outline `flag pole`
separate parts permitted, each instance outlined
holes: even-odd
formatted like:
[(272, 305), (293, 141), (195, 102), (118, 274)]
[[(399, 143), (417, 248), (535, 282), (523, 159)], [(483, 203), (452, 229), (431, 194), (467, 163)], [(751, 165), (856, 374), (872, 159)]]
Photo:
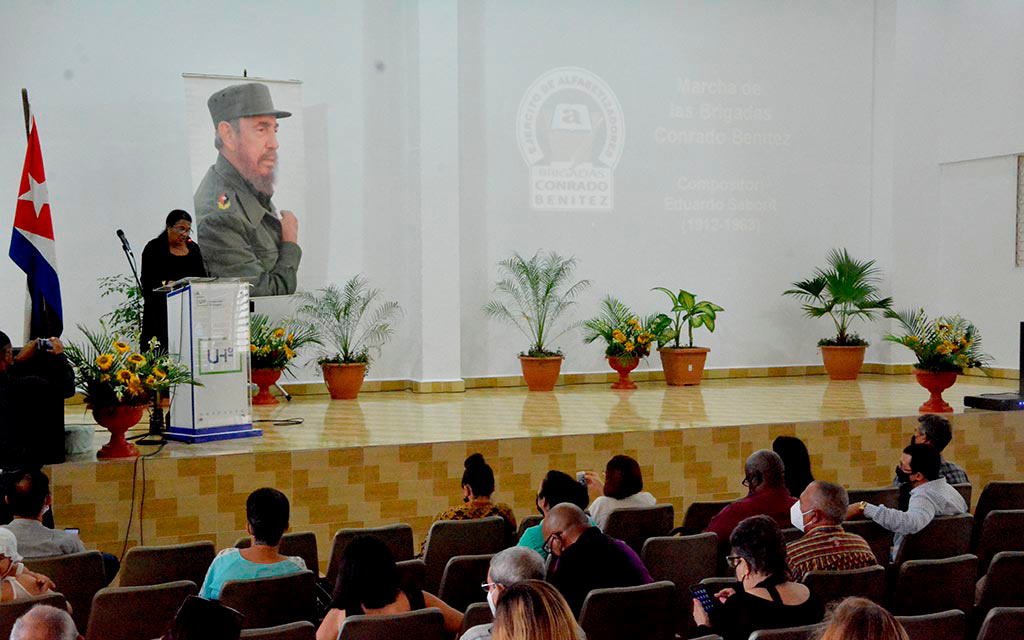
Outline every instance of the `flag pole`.
[[(26, 280), (26, 294), (24, 320), (23, 339), (22, 343), (26, 344), (30, 338), (31, 334), (32, 301), (30, 288)], [(31, 125), (30, 106), (27, 88), (22, 88), (21, 93), (26, 133), (26, 140), (30, 139), (31, 133), (30, 129)]]

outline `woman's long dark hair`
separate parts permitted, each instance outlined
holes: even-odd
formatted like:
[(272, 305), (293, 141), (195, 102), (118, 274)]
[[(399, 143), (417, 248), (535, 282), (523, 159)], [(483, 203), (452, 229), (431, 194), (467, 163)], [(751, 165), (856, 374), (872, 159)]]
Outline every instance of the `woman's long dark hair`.
[(374, 609), (382, 608), (395, 602), (400, 588), (397, 570), (392, 552), (384, 542), (374, 536), (359, 536), (350, 542), (345, 549), (339, 574), (332, 599), (331, 608), (345, 610), (346, 617), (354, 615), (364, 615), (363, 607)]
[(814, 481), (808, 451), (805, 444), (800, 439), (789, 436), (779, 436), (773, 441), (772, 448), (783, 460), (785, 484), (791, 496), (798, 498), (810, 483)]
[(161, 231), (161, 235), (166, 236), (167, 228), (173, 227), (178, 222), (183, 220), (188, 221), (190, 224), (194, 221), (189, 213), (180, 209), (175, 209), (168, 214), (165, 221), (165, 228)]

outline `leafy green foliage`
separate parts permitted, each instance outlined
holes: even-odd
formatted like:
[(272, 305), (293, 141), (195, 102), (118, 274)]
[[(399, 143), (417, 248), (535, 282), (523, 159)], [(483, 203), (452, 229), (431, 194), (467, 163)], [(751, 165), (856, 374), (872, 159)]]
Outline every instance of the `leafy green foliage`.
[(370, 363), (372, 352), (377, 353), (393, 336), (395, 318), (403, 312), (396, 301), (379, 301), (381, 294), (380, 289), (371, 289), (365, 276), (357, 275), (350, 279), (340, 288), (333, 284), (314, 293), (308, 292), (301, 294), (303, 304), (299, 309), (299, 315), (309, 321), (315, 330), (316, 343), (329, 349), (322, 348), (318, 363)]
[(627, 306), (614, 297), (607, 296), (601, 301), (601, 314), (583, 323), (587, 330), (584, 336), (584, 342), (588, 344), (600, 338), (607, 343), (605, 355), (626, 362), (649, 356), (652, 343), (656, 335), (655, 330), (664, 330), (664, 326), (657, 315), (649, 315), (641, 321)]
[(833, 346), (860, 346), (868, 344), (858, 337), (849, 335), (849, 326), (855, 318), (871, 321), (877, 313), (891, 310), (892, 297), (878, 298), (881, 273), (873, 260), (862, 261), (854, 259), (845, 249), (832, 249), (827, 256), (828, 267), (816, 270), (812, 278), (792, 283), (793, 288), (785, 291), (783, 295), (791, 295), (803, 301), (802, 307), (808, 317), (815, 318), (828, 316), (834, 322), (836, 333)]
[(913, 351), (918, 360), (916, 367), (922, 371), (962, 373), (964, 369), (980, 367), (987, 375), (991, 357), (982, 351), (982, 339), (980, 333), (974, 325), (958, 315), (940, 317), (931, 321), (922, 309), (897, 312), (887, 311), (886, 317), (897, 320), (904, 330), (904, 335), (888, 335), (883, 339), (905, 346)]
[(132, 344), (138, 344), (140, 337), (140, 329), (144, 303), (142, 293), (131, 277), (123, 273), (99, 278), (100, 298), (114, 297), (116, 304), (114, 309), (101, 317), (101, 324), (107, 328), (114, 335), (122, 336)]
[(252, 369), (262, 369), (289, 370), (298, 350), (309, 344), (319, 344), (316, 329), (309, 323), (294, 319), (287, 319), (276, 327), (271, 324), (269, 317), (264, 314), (254, 314), (250, 320), (250, 353)]
[(693, 329), (705, 326), (711, 333), (715, 330), (717, 315), (723, 308), (709, 301), (698, 301), (695, 295), (682, 289), (676, 294), (664, 287), (656, 287), (652, 290), (661, 291), (669, 297), (673, 305), (671, 311), (674, 317), (663, 314), (657, 315), (656, 328), (651, 330), (655, 333), (659, 348), (669, 347), (676, 348), (681, 348), (680, 340), (683, 325), (686, 324), (689, 340), (687, 347), (693, 347)]
[(548, 347), (567, 332), (580, 326), (580, 322), (571, 322), (559, 328), (558, 321), (575, 303), (576, 297), (591, 284), (587, 279), (570, 284), (577, 264), (575, 258), (564, 258), (553, 252), (542, 255), (539, 251), (527, 260), (518, 253), (498, 264), (503, 277), (496, 283), (494, 291), (498, 295), (482, 308), (487, 316), (512, 324), (530, 341), (528, 348), (522, 355), (540, 357), (561, 355), (561, 351), (553, 351)]

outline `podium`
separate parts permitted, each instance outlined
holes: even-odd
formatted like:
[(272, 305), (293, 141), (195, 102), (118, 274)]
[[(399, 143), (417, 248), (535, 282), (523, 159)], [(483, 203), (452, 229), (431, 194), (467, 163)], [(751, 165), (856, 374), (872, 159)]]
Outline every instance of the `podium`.
[(238, 278), (187, 278), (166, 287), (168, 318), (168, 353), (187, 367), (199, 385), (179, 385), (171, 391), (169, 425), (165, 434), (166, 439), (194, 443), (263, 435), (262, 431), (253, 427), (250, 391), (249, 328), (249, 282)]

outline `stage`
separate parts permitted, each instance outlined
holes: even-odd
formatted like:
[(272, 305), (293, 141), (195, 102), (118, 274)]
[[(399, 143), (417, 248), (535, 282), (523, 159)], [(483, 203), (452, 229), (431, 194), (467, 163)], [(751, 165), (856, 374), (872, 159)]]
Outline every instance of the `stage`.
[[(534, 493), (546, 470), (600, 469), (615, 453), (629, 453), (641, 462), (647, 491), (675, 506), (677, 524), (690, 501), (738, 498), (742, 490), (742, 461), (755, 449), (769, 447), (775, 435), (797, 435), (808, 444), (815, 476), (853, 487), (886, 485), (927, 394), (910, 375), (865, 375), (853, 382), (832, 382), (820, 375), (705, 380), (699, 387), (668, 387), (662, 382), (641, 382), (637, 391), (614, 392), (605, 384), (559, 385), (553, 393), (528, 393), (524, 387), (472, 389), (463, 393), (417, 394), (406, 391), (364, 393), (356, 401), (330, 401), (326, 395), (298, 396), (275, 407), (254, 407), (254, 419), (280, 421), (302, 418), (302, 424), (259, 423), (264, 437), (197, 444), (171, 443), (161, 449), (142, 446), (145, 459), (96, 462), (93, 454), (52, 468), (56, 519), (59, 527), (78, 527), (87, 546), (119, 555), (127, 537), (128, 544), (166, 544), (208, 539), (225, 548), (245, 533), (244, 502), (249, 491), (264, 485), (284, 490), (292, 500), (292, 529), (316, 532), (323, 566), (336, 528), (409, 522), (422, 540), (434, 515), (459, 500), (463, 458), (480, 450), (496, 471), (496, 500), (511, 504), (518, 518), (535, 512)], [(1024, 413), (963, 412), (963, 395), (1014, 389), (1017, 381), (964, 376), (944, 396), (954, 407), (954, 440), (944, 455), (964, 466), (978, 491), (989, 480), (1024, 478)], [(65, 410), (68, 424), (92, 422), (84, 407), (71, 405)], [(96, 449), (109, 437), (100, 429), (93, 435)]]

